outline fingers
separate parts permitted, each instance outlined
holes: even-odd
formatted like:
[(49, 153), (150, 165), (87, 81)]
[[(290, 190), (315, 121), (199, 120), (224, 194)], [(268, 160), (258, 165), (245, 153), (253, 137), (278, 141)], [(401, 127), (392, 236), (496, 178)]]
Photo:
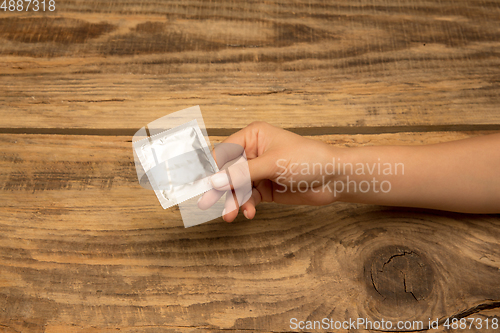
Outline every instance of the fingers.
[(221, 169), (229, 162), (238, 158), (243, 155), (244, 147), (241, 145), (233, 143), (228, 143), (224, 142), (219, 144), (215, 146), (212, 152), (213, 155), (218, 167)]
[(211, 189), (203, 194), (198, 201), (198, 207), (202, 210), (206, 210), (213, 206), (220, 198), (224, 195), (225, 191), (219, 191), (215, 189)]
[(248, 163), (245, 158), (241, 156), (236, 163), (226, 168), (222, 171), (212, 176), (211, 180), (213, 187), (219, 190), (242, 189), (245, 193), (250, 192), (251, 186), (252, 181), (250, 177), (250, 173)]
[(238, 207), (236, 203), (235, 198), (232, 192), (228, 191), (226, 195), (225, 207), (222, 213), (222, 218), (227, 222), (231, 222), (235, 219), (238, 214)]
[[(226, 199), (233, 198), (233, 207), (227, 207), (227, 200), (226, 203), (226, 211), (229, 212), (236, 209), (249, 200), (252, 194), (252, 184), (250, 180), (248, 168), (243, 157), (242, 156), (243, 162), (233, 165), (229, 168), (211, 177), (211, 181), (214, 188), (203, 195), (198, 202), (198, 207), (204, 211), (214, 205), (221, 198), (224, 193), (226, 193)], [(227, 176), (231, 174), (231, 178)]]
[[(228, 222), (233, 221), (236, 217), (238, 213), (239, 207), (237, 203), (235, 195), (230, 191), (218, 191), (213, 189), (203, 194), (198, 201), (198, 208), (202, 210), (206, 210), (210, 208), (219, 201), (224, 194), (226, 194), (224, 201), (224, 207), (223, 209), (218, 205), (213, 208), (218, 209), (222, 209), (222, 215), (223, 219)], [(246, 200), (247, 202), (251, 195), (249, 192)]]
[(245, 187), (253, 181), (257, 181), (271, 177), (270, 170), (274, 163), (273, 161), (269, 161), (265, 155), (252, 160), (244, 161), (244, 159), (232, 165), (225, 170), (219, 172), (211, 177), (211, 182), (213, 187), (218, 190), (225, 191), (235, 188)]
[(261, 202), (262, 198), (259, 192), (254, 188), (251, 195), (250, 199), (241, 206), (241, 210), (243, 211), (244, 216), (248, 219), (252, 219), (255, 217), (256, 213), (256, 206)]
[(259, 122), (260, 123), (253, 123), (230, 136), (220, 144), (216, 146), (213, 151), (214, 158), (221, 171), (211, 177), (211, 182), (214, 190), (206, 193), (200, 200), (199, 207), (209, 207), (219, 200), (221, 196), (220, 192), (227, 192), (226, 197), (225, 208), (223, 214), (223, 219), (228, 222), (232, 221), (236, 218), (238, 210), (231, 207), (239, 204), (246, 217), (251, 219), (256, 215), (255, 206), (261, 202), (262, 198), (261, 194), (256, 189), (252, 189), (252, 181), (258, 181), (272, 177), (272, 170), (274, 170), (274, 160), (268, 156), (264, 155), (266, 148), (266, 142), (264, 132), (265, 127), (274, 128), (268, 124)]
[(226, 170), (224, 170), (217, 173), (210, 178), (211, 183), (214, 188), (220, 191), (228, 191), (232, 188), (231, 187), (230, 181)]
[(217, 157), (217, 163), (219, 166), (224, 164), (219, 163), (219, 159), (225, 163), (241, 155), (242, 152), (236, 147), (243, 147), (248, 163), (248, 168), (250, 173), (250, 177), (252, 181), (260, 180), (272, 177), (272, 172), (274, 164), (274, 160), (265, 155), (269, 140), (273, 135), (269, 133), (277, 129), (272, 126), (264, 122), (254, 122), (241, 130), (233, 134), (226, 139), (213, 150), (218, 149), (215, 154)]
[(254, 158), (258, 156), (258, 145), (257, 138), (259, 130), (254, 122), (244, 128), (231, 135), (225, 139), (222, 143), (227, 143), (236, 144), (243, 147), (248, 158)]
[(248, 200), (241, 205), (241, 209), (243, 213), (247, 219), (253, 219), (256, 214), (256, 206), (264, 201), (268, 202), (272, 202), (272, 182), (268, 180), (263, 181), (255, 182), (255, 186), (252, 190)]
[[(261, 199), (259, 192), (255, 189), (250, 193), (248, 193), (248, 199), (242, 206), (241, 204), (241, 209), (244, 215), (248, 219), (252, 219), (255, 217), (256, 211), (255, 207), (260, 203)], [(228, 222), (232, 222), (237, 217), (238, 213), (238, 209), (226, 213), (226, 209), (223, 215), (224, 221)]]

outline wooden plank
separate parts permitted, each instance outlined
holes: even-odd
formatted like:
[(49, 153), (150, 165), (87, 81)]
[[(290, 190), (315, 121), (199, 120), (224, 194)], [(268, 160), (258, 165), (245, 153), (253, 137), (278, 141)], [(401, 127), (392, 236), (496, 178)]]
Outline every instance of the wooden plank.
[(336, 127), (405, 126), (425, 126), (430, 130), (437, 125), (499, 125), (500, 31), (498, 25), (500, 14), (497, 2), (460, 0), (435, 2), (405, 0), (394, 3), (383, 1), (268, 1), (264, 3), (227, 1), (173, 1), (166, 3), (146, 0), (139, 3), (102, 1), (60, 0), (54, 13), (7, 13), (0, 18), (0, 98), (1, 132), (60, 133), (60, 129), (78, 129), (100, 134), (113, 133), (127, 135), (158, 117), (197, 104), (202, 106), (207, 126), (219, 134), (242, 127), (254, 120), (263, 120), (287, 128), (323, 128), (334, 133)]
[[(91, 328), (99, 332), (118, 330), (128, 332), (183, 331), (290, 331), (290, 319), (306, 320), (367, 318), (371, 320), (407, 320), (428, 322), (429, 318), (444, 320), (453, 316), (493, 320), (499, 316), (500, 220), (498, 215), (471, 215), (422, 210), (339, 203), (323, 207), (292, 206), (269, 204), (259, 206), (256, 220), (248, 221), (240, 217), (231, 225), (218, 220), (184, 230), (178, 210), (162, 210), (154, 195), (137, 185), (129, 137), (41, 135), (4, 135), (0, 136), (1, 155), (0, 162), (0, 328), (6, 332), (84, 332)], [(482, 134), (475, 132), (408, 133), (348, 136), (344, 135), (315, 137), (319, 140), (343, 146), (382, 144), (416, 144), (446, 141)]]

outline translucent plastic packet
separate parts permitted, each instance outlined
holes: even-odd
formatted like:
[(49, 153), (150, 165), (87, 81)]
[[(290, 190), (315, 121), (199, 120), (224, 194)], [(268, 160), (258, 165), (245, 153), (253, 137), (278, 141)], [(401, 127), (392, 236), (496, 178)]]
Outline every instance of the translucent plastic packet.
[(196, 119), (176, 127), (133, 143), (136, 154), (163, 208), (166, 209), (207, 191), (212, 188), (208, 177), (219, 171)]
[[(136, 169), (139, 182), (143, 187), (154, 191), (161, 205), (165, 209), (178, 204), (185, 228), (191, 226), (206, 222), (236, 210), (249, 199), (252, 190), (248, 165), (243, 147), (236, 144), (218, 144), (212, 152), (211, 147), (199, 106), (196, 106), (170, 114), (154, 121), (137, 131), (132, 140)], [(213, 188), (210, 177), (221, 170), (227, 175), (232, 187), (221, 191)]]

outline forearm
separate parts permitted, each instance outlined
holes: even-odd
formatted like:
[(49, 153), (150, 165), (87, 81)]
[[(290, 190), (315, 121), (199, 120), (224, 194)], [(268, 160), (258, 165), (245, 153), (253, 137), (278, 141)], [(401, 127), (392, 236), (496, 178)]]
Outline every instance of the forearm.
[[(496, 134), (463, 140), (424, 146), (383, 146), (348, 148), (341, 151), (332, 147), (332, 155), (342, 156), (337, 158), (339, 179), (344, 183), (344, 190), (339, 195), (339, 201), (366, 203), (396, 206), (418, 207), (472, 213), (500, 213), (500, 134)], [(344, 163), (351, 163), (353, 168), (348, 164), (344, 171)]]

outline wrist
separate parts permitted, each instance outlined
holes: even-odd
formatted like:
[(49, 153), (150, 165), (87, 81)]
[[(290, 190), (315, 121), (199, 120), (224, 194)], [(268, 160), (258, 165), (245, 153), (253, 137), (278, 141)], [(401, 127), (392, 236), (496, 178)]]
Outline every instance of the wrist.
[(355, 148), (345, 148), (328, 145), (328, 153), (324, 156), (328, 156), (327, 160), (324, 165), (324, 168), (326, 176), (326, 183), (329, 188), (328, 191), (333, 194), (333, 202), (338, 201), (344, 201), (350, 194), (345, 192), (347, 182), (353, 177), (349, 173), (349, 166), (355, 159)]
[(405, 181), (405, 164), (408, 160), (409, 149), (402, 146), (371, 146), (367, 147), (338, 148), (334, 151), (337, 156), (336, 171), (333, 183), (337, 186), (336, 191), (336, 201), (376, 204), (393, 204), (400, 201), (400, 198), (403, 194), (400, 189)]

